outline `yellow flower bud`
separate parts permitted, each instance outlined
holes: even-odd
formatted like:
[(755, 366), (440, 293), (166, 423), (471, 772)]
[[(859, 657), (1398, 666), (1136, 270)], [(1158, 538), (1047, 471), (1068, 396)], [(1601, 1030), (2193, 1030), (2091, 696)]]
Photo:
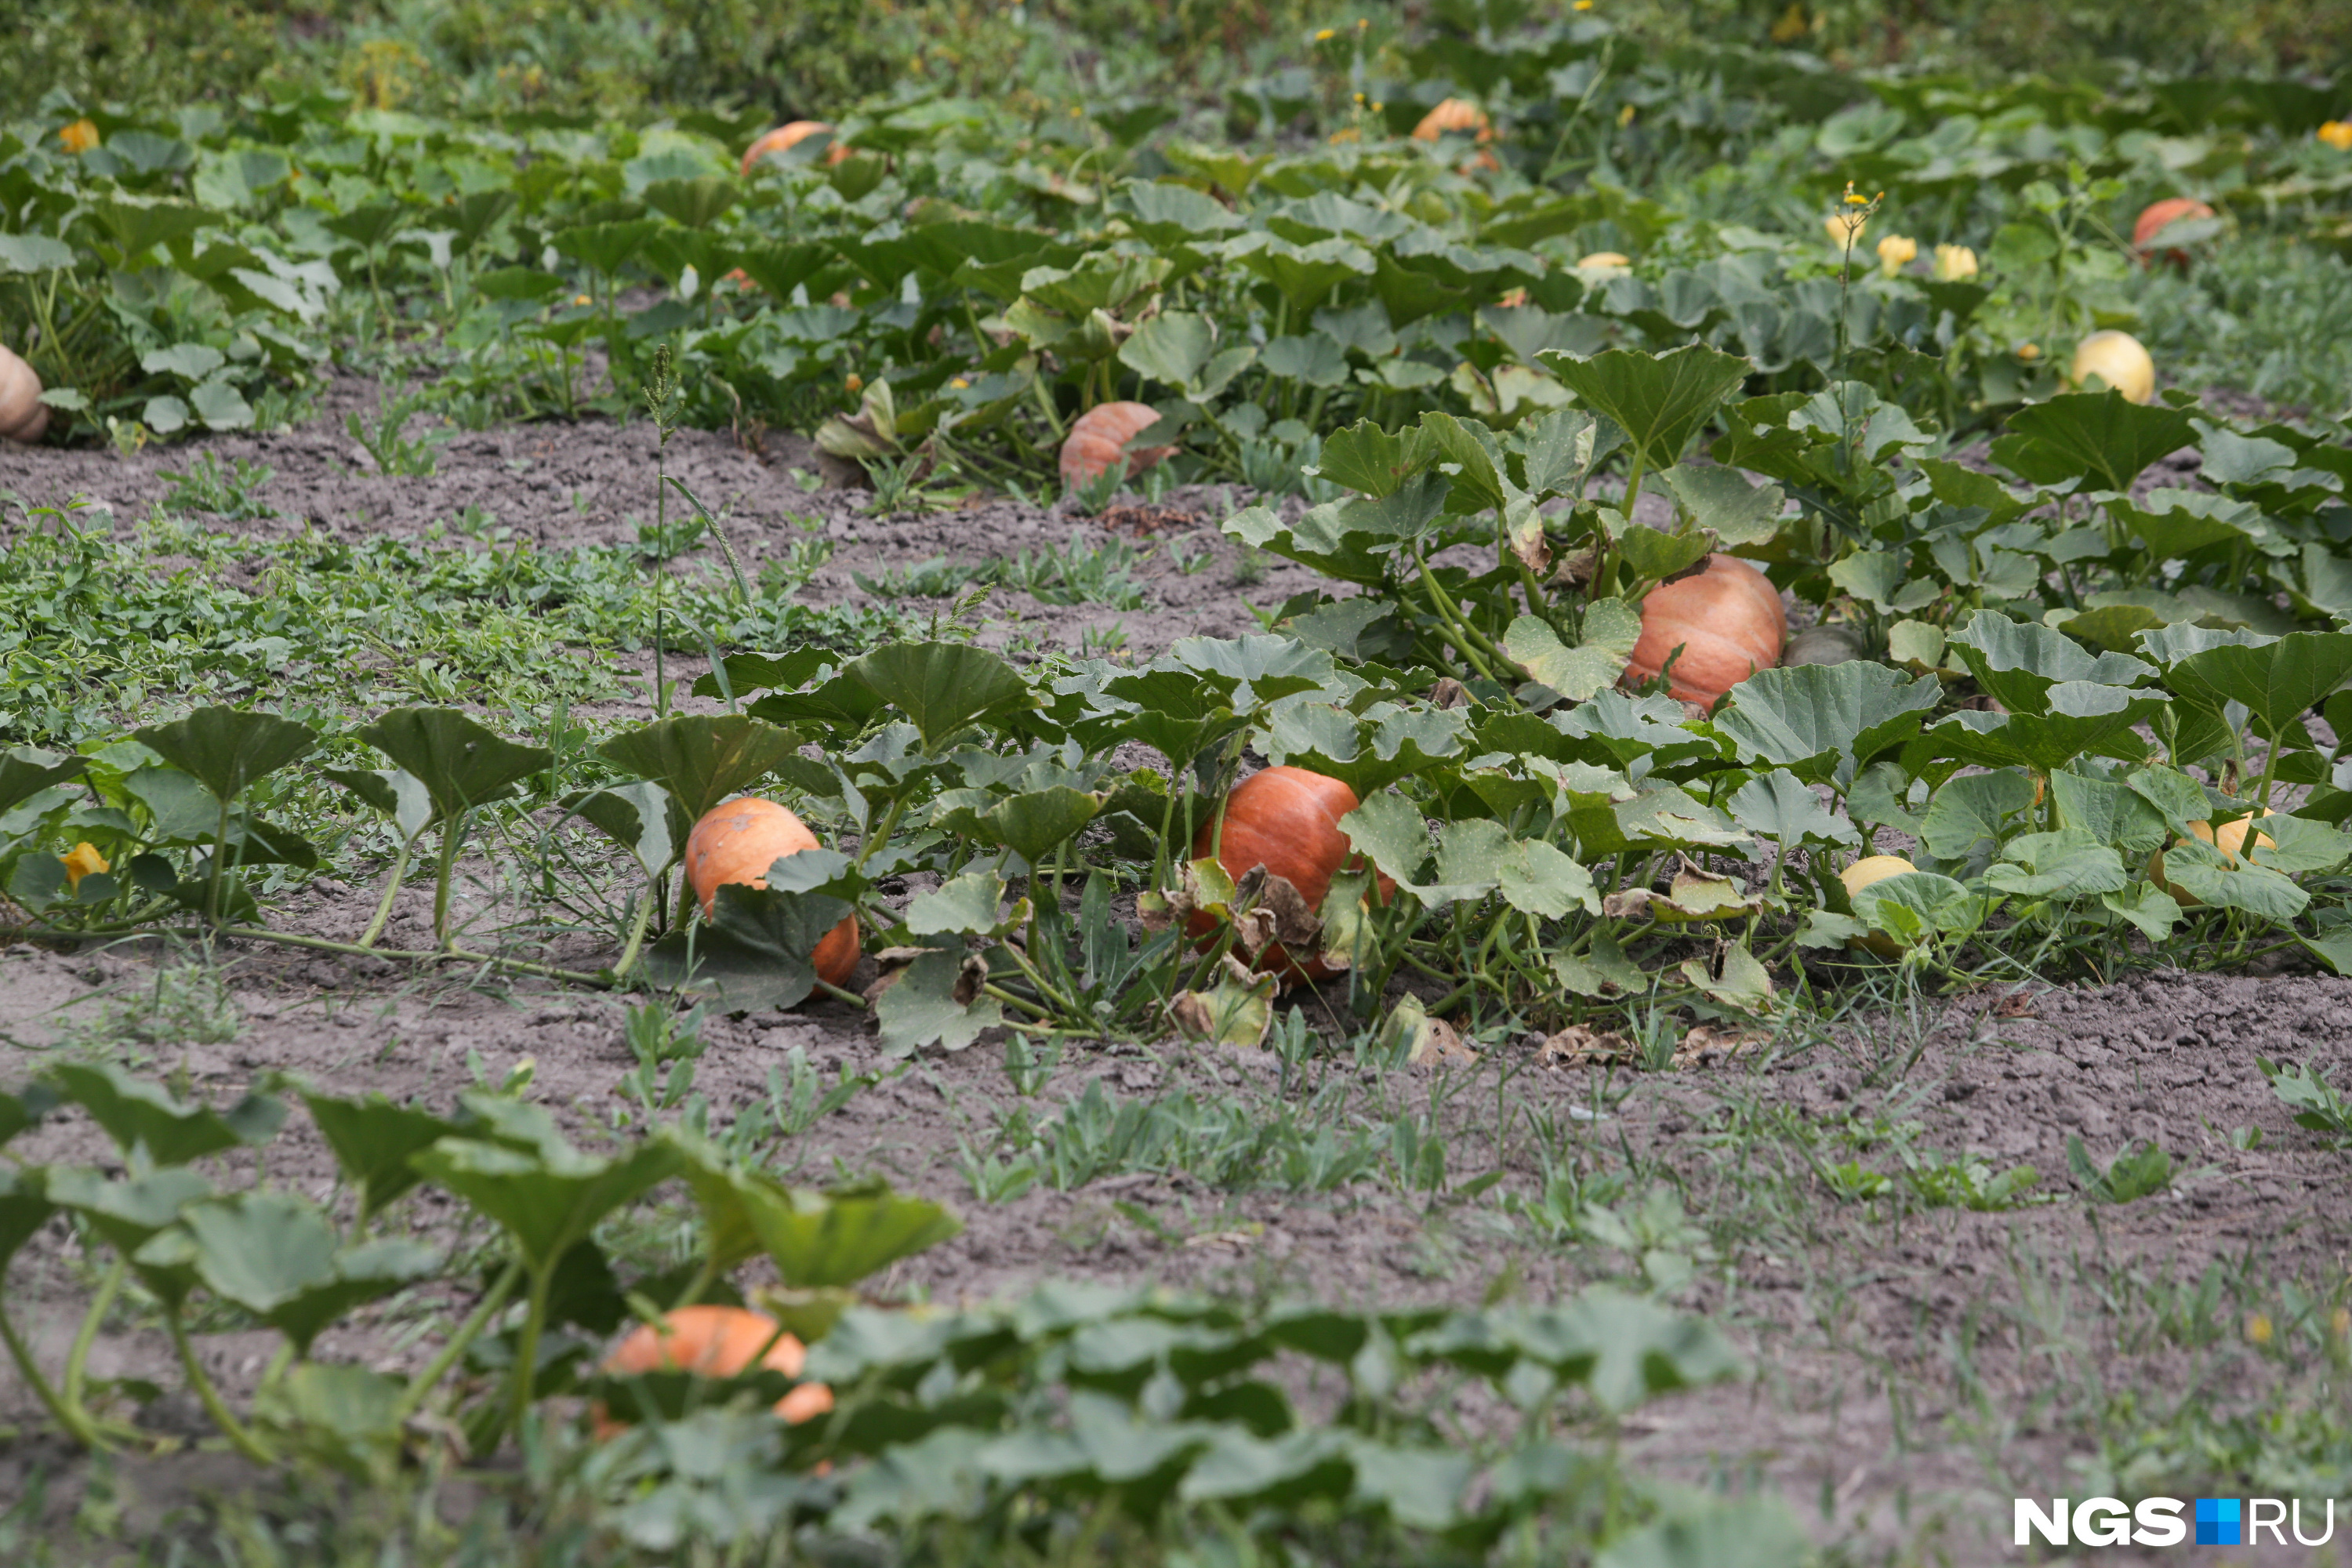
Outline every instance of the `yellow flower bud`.
[(1327, 27), (1318, 30), (1314, 36), (1315, 41), (1318, 43), (1329, 41), (1336, 37), (1336, 29)]
[(1935, 248), (1935, 276), (1938, 281), (1958, 281), (1974, 278), (1979, 272), (1978, 258), (1971, 247), (1948, 244), (1939, 244)]
[(82, 841), (77, 843), (72, 850), (59, 858), (65, 869), (70, 889), (78, 890), (80, 882), (87, 875), (109, 872), (110, 864), (91, 843)]
[(2266, 1314), (2256, 1312), (2248, 1315), (2244, 1326), (2245, 1338), (2252, 1343), (2260, 1346), (2271, 1343), (2274, 1336), (2273, 1324)]

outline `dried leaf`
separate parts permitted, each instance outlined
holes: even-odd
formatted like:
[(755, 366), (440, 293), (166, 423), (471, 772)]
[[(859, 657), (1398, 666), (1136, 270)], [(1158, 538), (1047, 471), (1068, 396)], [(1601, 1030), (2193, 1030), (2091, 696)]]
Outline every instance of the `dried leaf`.
[(1270, 873), (1261, 864), (1244, 874), (1235, 884), (1235, 905), (1239, 911), (1233, 919), (1236, 944), (1255, 963), (1269, 946), (1279, 944), (1290, 954), (1313, 952), (1323, 932), (1323, 921), (1309, 906), (1293, 882)]
[(1212, 991), (1181, 993), (1169, 1003), (1170, 1019), (1185, 1037), (1200, 1042), (1253, 1047), (1261, 1046), (1270, 1031), (1273, 1018), (1272, 998), (1276, 983), (1275, 975), (1254, 973), (1228, 953), (1220, 968), (1218, 983)]
[(1432, 709), (1444, 710), (1466, 706), (1471, 699), (1465, 684), (1452, 677), (1444, 677), (1436, 681), (1428, 694), (1427, 700)]
[(1664, 894), (1647, 889), (1631, 889), (1605, 898), (1602, 911), (1606, 917), (1676, 921), (1717, 921), (1747, 918), (1762, 910), (1762, 896), (1747, 894), (1730, 879), (1712, 875), (1685, 860)]
[(1597, 1030), (1587, 1025), (1571, 1025), (1546, 1038), (1538, 1053), (1539, 1064), (1549, 1067), (1569, 1067), (1630, 1064), (1637, 1059), (1632, 1043), (1619, 1033)]

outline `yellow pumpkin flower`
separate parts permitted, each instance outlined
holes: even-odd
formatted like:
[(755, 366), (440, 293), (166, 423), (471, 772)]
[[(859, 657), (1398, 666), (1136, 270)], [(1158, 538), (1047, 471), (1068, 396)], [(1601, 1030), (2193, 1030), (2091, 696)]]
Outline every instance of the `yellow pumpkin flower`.
[(2352, 121), (2330, 121), (2322, 125), (2315, 133), (2316, 139), (2340, 152), (2352, 152)]
[(72, 851), (58, 858), (65, 869), (70, 889), (78, 890), (79, 883), (87, 875), (108, 872), (110, 868), (110, 863), (95, 847), (87, 841), (77, 842)]
[(2042, 353), (2037, 343), (2029, 341), (2022, 343), (2016, 349), (2016, 355), (2021, 361), (2031, 363), (2039, 360)]
[(1916, 258), (1919, 249), (1915, 239), (1899, 235), (1887, 235), (1877, 243), (1876, 251), (1884, 275), (1892, 278)]
[(1842, 212), (1830, 215), (1825, 220), (1825, 230), (1832, 244), (1843, 250), (1850, 242), (1858, 244), (1867, 222), (1866, 216), (1857, 212)]
[(67, 153), (78, 155), (98, 145), (100, 139), (99, 132), (93, 121), (86, 117), (63, 127), (59, 132), (59, 139)]
[(1974, 278), (1979, 272), (1979, 258), (1970, 247), (1939, 243), (1935, 248), (1935, 278), (1940, 281), (1958, 281)]

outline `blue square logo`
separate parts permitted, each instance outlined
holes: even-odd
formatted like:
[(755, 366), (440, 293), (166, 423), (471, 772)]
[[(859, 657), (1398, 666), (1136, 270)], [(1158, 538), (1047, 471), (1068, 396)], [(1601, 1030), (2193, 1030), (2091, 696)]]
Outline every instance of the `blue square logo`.
[(2200, 1545), (2242, 1545), (2242, 1501), (2234, 1499), (2199, 1499), (2194, 1501), (2195, 1542)]

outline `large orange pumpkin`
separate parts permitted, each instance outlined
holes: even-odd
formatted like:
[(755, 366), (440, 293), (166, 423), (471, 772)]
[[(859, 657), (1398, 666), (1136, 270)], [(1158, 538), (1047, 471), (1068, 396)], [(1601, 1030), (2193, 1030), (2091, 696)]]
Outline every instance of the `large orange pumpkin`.
[(43, 389), (38, 375), (26, 361), (5, 347), (0, 345), (0, 437), (29, 445), (39, 442), (47, 432), (49, 417), (49, 407), (39, 401)]
[[(716, 805), (697, 822), (688, 839), (683, 860), (688, 879), (707, 917), (711, 911), (717, 889), (727, 882), (764, 888), (766, 873), (777, 859), (821, 847), (817, 838), (793, 812), (769, 799), (747, 796)], [(860, 956), (860, 938), (855, 915), (845, 917), (818, 943), (810, 959), (821, 980), (836, 987), (846, 984)]]
[(1744, 561), (1717, 552), (1700, 573), (1659, 585), (1647, 595), (1642, 608), (1642, 631), (1623, 679), (1629, 686), (1655, 679), (1678, 645), (1683, 650), (1668, 675), (1668, 689), (1675, 698), (1712, 707), (1733, 686), (1759, 669), (1773, 668), (1779, 662), (1787, 628), (1786, 611), (1779, 595), (1763, 574)]
[[(757, 163), (769, 153), (787, 151), (810, 136), (820, 133), (832, 133), (835, 128), (828, 122), (796, 120), (765, 132), (750, 146), (741, 161), (740, 173), (747, 177)], [(824, 159), (828, 165), (837, 165), (851, 155), (853, 150), (836, 140), (827, 149)]]
[(1083, 414), (1074, 424), (1060, 450), (1059, 466), (1066, 486), (1087, 484), (1123, 460), (1130, 476), (1158, 464), (1177, 450), (1173, 446), (1129, 449), (1129, 443), (1159, 421), (1160, 414), (1150, 405), (1136, 401), (1103, 403)]
[[(776, 1320), (742, 1308), (698, 1304), (667, 1312), (660, 1325), (640, 1324), (622, 1340), (603, 1363), (605, 1373), (623, 1377), (681, 1371), (718, 1380), (737, 1377), (758, 1366), (796, 1380), (801, 1374), (807, 1354), (801, 1341), (788, 1332), (780, 1332)], [(835, 1401), (828, 1384), (803, 1382), (788, 1392), (773, 1407), (775, 1415), (795, 1425), (832, 1410)], [(596, 1436), (605, 1439), (624, 1428), (599, 1406), (594, 1413)]]
[[(1433, 142), (1448, 133), (1475, 133), (1475, 143), (1483, 149), (1492, 142), (1494, 133), (1488, 117), (1475, 104), (1464, 99), (1447, 98), (1433, 108), (1422, 118), (1412, 133), (1413, 139)], [(1492, 172), (1500, 167), (1491, 152), (1481, 151), (1475, 159), (1460, 166), (1465, 174), (1474, 166)]]
[[(1237, 879), (1259, 865), (1293, 884), (1309, 910), (1320, 910), (1335, 874), (1361, 862), (1339, 823), (1361, 802), (1345, 783), (1295, 766), (1277, 764), (1243, 780), (1226, 799), (1221, 837), (1215, 818), (1202, 825), (1192, 842), (1192, 858), (1207, 858), (1213, 851), (1222, 868)], [(1286, 984), (1326, 979), (1334, 972), (1318, 958), (1297, 963), (1276, 943), (1261, 953), (1260, 967), (1280, 974)], [(1194, 911), (1187, 929), (1197, 938), (1213, 934), (1218, 921), (1204, 911)], [(1395, 889), (1392, 879), (1378, 876), (1379, 897), (1384, 903)]]
[[(2210, 219), (2216, 216), (2214, 210), (2205, 203), (2190, 198), (2176, 197), (2155, 202), (2143, 210), (2134, 226), (2133, 243), (2144, 265), (2154, 259), (2154, 243), (2163, 229), (2174, 223), (2185, 220)], [(2187, 268), (2189, 258), (2184, 251), (2175, 248), (2164, 252), (2161, 258), (2178, 267)]]

